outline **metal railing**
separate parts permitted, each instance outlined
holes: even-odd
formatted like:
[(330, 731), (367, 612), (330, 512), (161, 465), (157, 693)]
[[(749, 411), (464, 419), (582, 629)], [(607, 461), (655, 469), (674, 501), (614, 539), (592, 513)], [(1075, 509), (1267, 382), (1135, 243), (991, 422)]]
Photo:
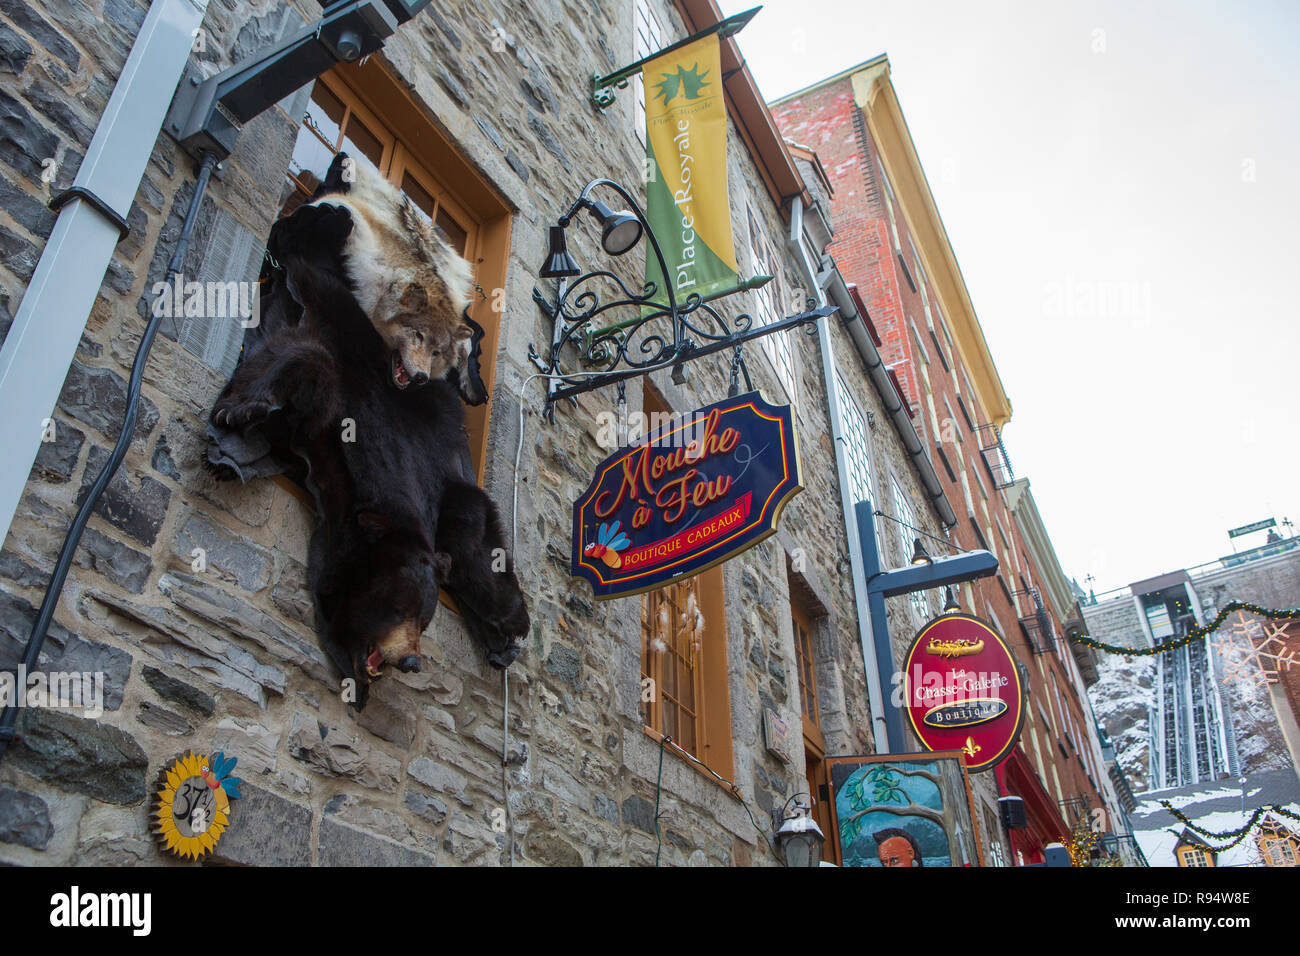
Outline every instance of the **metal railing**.
[(975, 429), (984, 463), (996, 488), (1000, 489), (1010, 486), (1015, 480), (1013, 471), (1009, 458), (997, 427), (990, 423), (977, 425)]

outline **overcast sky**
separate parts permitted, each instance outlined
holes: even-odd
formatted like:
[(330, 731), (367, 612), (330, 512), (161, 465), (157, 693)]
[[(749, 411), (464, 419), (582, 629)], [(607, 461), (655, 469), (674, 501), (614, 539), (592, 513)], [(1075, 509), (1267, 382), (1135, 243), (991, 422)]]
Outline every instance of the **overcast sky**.
[[(1027, 475), (1065, 572), (1099, 591), (1231, 553), (1227, 529), (1265, 518), (1300, 520), (1300, 429), (1296, 424), (1300, 342), (1294, 303), (1300, 256), (1300, 2), (1038, 2), (770, 0), (737, 39), (765, 97), (773, 100), (885, 51), (897, 94), (1014, 412), (1004, 435), (1017, 477)], [(753, 6), (748, 0), (719, 0), (727, 15)], [(1238, 543), (1262, 544), (1262, 532)]]

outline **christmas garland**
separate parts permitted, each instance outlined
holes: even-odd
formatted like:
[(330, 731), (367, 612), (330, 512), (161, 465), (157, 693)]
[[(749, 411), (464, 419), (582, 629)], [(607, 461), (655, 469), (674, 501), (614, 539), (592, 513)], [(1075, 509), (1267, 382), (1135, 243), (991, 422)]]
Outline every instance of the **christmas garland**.
[(1184, 636), (1170, 639), (1148, 648), (1137, 648), (1108, 644), (1095, 640), (1085, 635), (1073, 635), (1068, 639), (1073, 643), (1115, 654), (1122, 654), (1127, 657), (1144, 656), (1153, 656), (1183, 647), (1216, 631), (1232, 611), (1243, 610), (1271, 620), (1300, 618), (1300, 607), (1280, 610), (1267, 609), (1251, 603), (1235, 601), (1226, 605), (1210, 624), (1204, 627), (1194, 627)]
[(1213, 831), (1202, 828), (1191, 821), (1187, 816), (1177, 809), (1168, 800), (1160, 800), (1160, 804), (1173, 816), (1189, 829), (1205, 837), (1217, 840), (1227, 839), (1232, 841), (1221, 846), (1210, 846), (1211, 850), (1218, 853), (1234, 848), (1245, 838), (1258, 822), (1261, 816), (1266, 813), (1273, 813), (1300, 822), (1300, 815), (1288, 810), (1277, 804), (1259, 807), (1254, 812), (1248, 822), (1239, 828), (1227, 831)]

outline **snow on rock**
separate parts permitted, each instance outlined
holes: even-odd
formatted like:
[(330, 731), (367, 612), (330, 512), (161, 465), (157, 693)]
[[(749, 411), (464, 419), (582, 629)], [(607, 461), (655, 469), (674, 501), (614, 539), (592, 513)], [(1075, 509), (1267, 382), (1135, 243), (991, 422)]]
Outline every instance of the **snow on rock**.
[(1117, 759), (1135, 793), (1146, 790), (1149, 784), (1150, 709), (1154, 702), (1155, 662), (1149, 657), (1126, 658), (1113, 654), (1102, 654), (1099, 663), (1099, 680), (1087, 690), (1095, 712), (1115, 747)]

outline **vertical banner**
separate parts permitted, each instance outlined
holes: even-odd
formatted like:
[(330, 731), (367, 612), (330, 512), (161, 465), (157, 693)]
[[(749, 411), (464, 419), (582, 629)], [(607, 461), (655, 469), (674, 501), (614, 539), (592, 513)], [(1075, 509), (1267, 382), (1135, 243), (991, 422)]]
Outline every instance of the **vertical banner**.
[(646, 105), (648, 175), (647, 190), (647, 218), (661, 246), (670, 275), (664, 277), (651, 250), (647, 250), (646, 280), (656, 284), (658, 301), (668, 302), (664, 283), (669, 281), (679, 301), (696, 292), (705, 297), (736, 287), (738, 276), (732, 233), (726, 163), (726, 110), (722, 84), (718, 35), (713, 34), (649, 62), (643, 69)]

